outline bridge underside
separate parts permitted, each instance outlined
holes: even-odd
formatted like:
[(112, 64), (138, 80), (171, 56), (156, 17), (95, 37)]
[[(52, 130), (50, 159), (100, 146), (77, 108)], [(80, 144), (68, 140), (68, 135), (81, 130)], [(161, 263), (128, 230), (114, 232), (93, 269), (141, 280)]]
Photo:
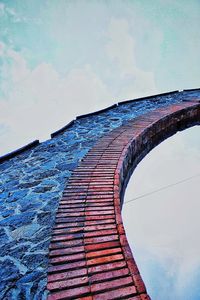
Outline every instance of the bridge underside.
[(124, 191), (132, 172), (140, 160), (153, 148), (164, 139), (178, 131), (200, 123), (200, 104), (195, 99), (157, 109), (127, 122), (101, 138), (87, 154), (77, 168), (73, 171), (60, 201), (52, 234), (49, 255), (48, 283), (47, 287), (49, 292), (48, 299), (92, 299), (96, 300), (121, 299), (130, 299), (139, 300), (150, 299), (128, 244), (121, 216), (121, 209)]

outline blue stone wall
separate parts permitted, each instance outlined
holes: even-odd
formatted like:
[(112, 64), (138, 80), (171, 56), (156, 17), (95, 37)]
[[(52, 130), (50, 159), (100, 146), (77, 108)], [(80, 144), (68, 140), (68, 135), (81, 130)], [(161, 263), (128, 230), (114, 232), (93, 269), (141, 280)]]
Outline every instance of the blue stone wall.
[(51, 230), (60, 197), (73, 169), (77, 166), (79, 162), (100, 137), (129, 120), (154, 109), (187, 99), (200, 96), (199, 90), (192, 92), (182, 92), (124, 104), (118, 106), (106, 112), (76, 120), (74, 124), (64, 132), (55, 137), (0, 164), (0, 275), (0, 299), (46, 299), (46, 290), (45, 292), (48, 259), (48, 248), (51, 235)]

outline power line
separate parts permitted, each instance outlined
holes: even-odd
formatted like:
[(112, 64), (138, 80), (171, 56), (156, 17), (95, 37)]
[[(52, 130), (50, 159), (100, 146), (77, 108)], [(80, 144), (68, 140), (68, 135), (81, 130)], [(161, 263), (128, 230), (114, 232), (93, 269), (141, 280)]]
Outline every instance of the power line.
[(151, 192), (149, 192), (134, 198), (129, 200), (123, 203), (126, 204), (127, 204), (127, 203), (135, 201), (141, 198), (144, 198), (145, 197), (161, 191), (172, 187), (185, 182), (193, 179), (199, 176), (200, 176), (200, 172), (199, 174), (194, 175), (190, 177), (189, 177), (177, 182), (164, 186)]

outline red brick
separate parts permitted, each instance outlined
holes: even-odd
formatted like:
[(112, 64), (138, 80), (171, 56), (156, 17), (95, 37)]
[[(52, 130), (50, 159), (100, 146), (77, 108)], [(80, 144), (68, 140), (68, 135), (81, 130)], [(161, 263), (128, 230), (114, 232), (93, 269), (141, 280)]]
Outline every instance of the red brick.
[(52, 241), (49, 247), (51, 249), (58, 249), (63, 248), (76, 246), (80, 246), (84, 244), (83, 240), (81, 239), (76, 239), (78, 240), (62, 241), (58, 242), (54, 242), (54, 244)]
[(80, 239), (84, 236), (83, 233), (73, 233), (75, 234), (70, 234), (56, 235), (52, 237), (52, 242), (67, 241), (73, 240), (76, 239)]
[(52, 232), (53, 235), (66, 234), (80, 233), (83, 232), (84, 228), (84, 226), (80, 226), (82, 227), (67, 228), (59, 229), (54, 229)]
[(139, 300), (151, 300), (149, 296), (146, 294), (142, 294), (141, 293), (140, 298)]
[(85, 226), (89, 226), (94, 225), (94, 226), (102, 224), (114, 224), (114, 217), (110, 219), (97, 220), (99, 219), (95, 220), (93, 220), (87, 221), (85, 222)]
[(91, 216), (87, 215), (85, 218), (85, 221), (92, 221), (99, 220), (97, 221), (101, 220), (105, 220), (107, 219), (111, 220), (114, 219), (114, 215), (113, 214), (111, 215), (102, 215), (104, 216), (100, 215), (96, 216), (95, 215)]
[(111, 190), (112, 191), (106, 191), (100, 190), (102, 191), (98, 190), (100, 191), (95, 190), (95, 191), (89, 189), (87, 193), (87, 196), (90, 196), (91, 195), (94, 199), (94, 195), (95, 197), (101, 195), (105, 195), (107, 198), (109, 194), (110, 197), (111, 196), (115, 193)]
[(86, 267), (86, 261), (77, 261), (79, 262), (74, 262), (69, 264), (65, 264), (53, 266), (49, 267), (48, 272), (49, 274), (58, 272), (63, 271), (71, 270), (83, 267)]
[(114, 248), (102, 250), (97, 250), (92, 252), (86, 253), (86, 257), (87, 259), (95, 257), (108, 255), (111, 254), (121, 253), (122, 251), (122, 249), (118, 247), (119, 248)]
[(69, 223), (68, 221), (68, 223), (64, 222), (63, 223), (59, 222), (61, 223), (56, 223), (54, 226), (54, 230), (56, 229), (60, 229), (64, 228), (68, 229), (72, 229), (72, 230), (76, 228), (77, 227), (79, 228), (84, 226), (84, 222), (73, 222)]
[(125, 234), (125, 230), (123, 224), (118, 224), (117, 227), (119, 235), (121, 235)]
[[(102, 293), (93, 296), (93, 300), (104, 300), (113, 299), (111, 300), (118, 299), (123, 299), (124, 296), (124, 300), (125, 299), (140, 300), (134, 297), (134, 296), (136, 293), (135, 287), (133, 286), (127, 286), (129, 287), (125, 287), (119, 288), (115, 290), (109, 291)], [(131, 298), (126, 298), (129, 296), (131, 296)]]
[(70, 288), (70, 291), (72, 287), (80, 286), (84, 285), (88, 283), (88, 278), (86, 275), (85, 277), (81, 277), (70, 279), (59, 281), (51, 282), (47, 284), (47, 288), (51, 291), (53, 291)]
[(92, 206), (94, 207), (86, 206), (85, 209), (86, 212), (92, 211), (96, 212), (95, 211), (97, 212), (100, 211), (100, 212), (104, 211), (102, 212), (109, 210), (109, 211), (112, 210), (112, 212), (114, 207), (110, 205), (110, 206), (105, 204), (105, 205), (104, 207)]
[(59, 206), (61, 207), (57, 210), (57, 214), (64, 213), (70, 213), (70, 214), (75, 212), (78, 213), (83, 212), (85, 211), (85, 207), (79, 207), (73, 208), (67, 207), (63, 207)]
[(88, 272), (90, 275), (93, 274), (99, 273), (111, 270), (119, 269), (125, 267), (126, 267), (126, 262), (124, 261), (114, 261), (116, 262), (112, 262), (106, 263), (102, 265), (92, 266), (88, 267)]
[(49, 254), (51, 258), (51, 256), (56, 256), (68, 254), (73, 254), (78, 253), (86, 251), (85, 250), (83, 246), (78, 246), (80, 247), (73, 247), (61, 249), (55, 250), (51, 250)]
[(87, 270), (86, 268), (82, 268), (80, 269), (69, 271), (64, 272), (60, 271), (59, 273), (55, 273), (51, 275), (48, 275), (48, 282), (51, 282), (67, 279), (81, 277), (85, 277), (87, 274)]
[(112, 216), (114, 214), (114, 210), (109, 210), (105, 211), (85, 211), (85, 215), (88, 216), (93, 216), (102, 215), (100, 216), (104, 215), (108, 215)]
[(52, 264), (69, 263), (68, 262), (70, 263), (74, 261), (83, 260), (85, 259), (85, 253), (77, 253), (79, 254), (69, 255), (65, 255), (59, 256), (52, 258), (49, 259), (49, 262)]
[(141, 294), (141, 293), (145, 293), (146, 291), (146, 289), (143, 281), (140, 275), (141, 274), (138, 274), (133, 276), (134, 283), (136, 287), (138, 292)]
[(79, 217), (74, 217), (70, 216), (66, 217), (56, 216), (56, 223), (63, 222), (69, 223), (74, 222), (83, 222), (85, 219), (85, 217), (81, 217), (77, 216)]
[(110, 248), (109, 249), (117, 247), (121, 246), (120, 245), (119, 241), (115, 241), (113, 242), (108, 242), (95, 244), (85, 245), (85, 249), (87, 252), (92, 251), (106, 249)]
[(99, 231), (85, 232), (84, 234), (84, 238), (94, 237), (103, 236), (112, 235), (117, 234), (117, 230), (115, 229), (109, 229), (105, 230), (100, 230), (102, 231), (98, 230)]
[(60, 207), (61, 209), (65, 209), (63, 208), (68, 209), (72, 209), (81, 208), (85, 208), (86, 203), (85, 201), (81, 203), (72, 204), (65, 202), (67, 203), (60, 202), (59, 208)]
[(91, 296), (85, 296), (87, 297), (82, 297), (75, 299), (78, 300), (93, 300), (93, 297)]
[(102, 201), (113, 200), (113, 195), (109, 195), (107, 194), (103, 195), (99, 194), (95, 194), (91, 195), (87, 195), (87, 203), (89, 199), (91, 200), (98, 201), (96, 200)]
[(90, 275), (89, 281), (92, 283), (103, 281), (109, 280), (111, 279), (115, 279), (119, 277), (123, 277), (128, 275), (129, 273), (129, 272), (128, 268), (123, 268), (125, 269), (114, 270), (106, 272), (104, 272), (92, 275), (91, 277)]
[(83, 212), (74, 212), (66, 213), (68, 212), (64, 213), (60, 213), (58, 212), (56, 216), (57, 218), (60, 217), (60, 218), (63, 217), (61, 218), (66, 217), (64, 218), (71, 217), (80, 217), (85, 215), (85, 213)]
[[(133, 284), (132, 278), (133, 277), (129, 276), (127, 277), (126, 277), (118, 279), (114, 279), (110, 281), (104, 282), (101, 283), (101, 282), (94, 284), (91, 285), (91, 290), (93, 293), (100, 292), (104, 292), (104, 291), (116, 288), (121, 287), (128, 285)], [(135, 288), (135, 295), (136, 293), (137, 292)]]
[(110, 241), (114, 241), (118, 240), (118, 235), (110, 235), (106, 236), (96, 237), (86, 238), (84, 239), (84, 243), (87, 245), (88, 244), (101, 243)]
[(123, 255), (119, 254), (115, 254), (117, 255), (112, 255), (106, 256), (90, 259), (87, 260), (87, 265), (90, 266), (94, 265), (107, 263), (109, 262), (123, 260)]
[(76, 299), (82, 295), (86, 295), (90, 293), (90, 288), (87, 286), (81, 286), (83, 287), (72, 288), (74, 289), (65, 290), (53, 293), (49, 295), (47, 299), (50, 300), (70, 300), (74, 298)]
[(110, 206), (111, 202), (113, 206), (114, 203), (113, 198), (113, 196), (101, 195), (88, 195), (86, 201), (86, 205), (95, 204), (93, 205), (98, 204), (96, 205), (100, 204), (104, 205), (105, 203), (105, 206), (108, 201)]

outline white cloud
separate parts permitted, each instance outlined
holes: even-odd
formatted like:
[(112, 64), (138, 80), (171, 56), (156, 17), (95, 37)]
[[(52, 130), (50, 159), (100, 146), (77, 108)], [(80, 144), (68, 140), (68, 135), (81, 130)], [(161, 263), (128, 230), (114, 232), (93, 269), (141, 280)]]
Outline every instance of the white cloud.
[(134, 96), (140, 96), (146, 94), (150, 95), (157, 92), (154, 76), (152, 72), (145, 71), (139, 68), (137, 65), (135, 49), (135, 41), (133, 35), (130, 33), (129, 24), (125, 19), (116, 19), (112, 18), (110, 24), (108, 32), (108, 37), (109, 41), (106, 47), (107, 54), (112, 62), (117, 65), (118, 69), (119, 69), (118, 74), (120, 78), (125, 80), (128, 79), (128, 84), (126, 83), (124, 87), (121, 88), (120, 95), (121, 97), (126, 98), (124, 97), (130, 98)]
[(2, 57), (4, 55), (5, 45), (4, 43), (0, 41), (0, 57)]
[(8, 58), (12, 60), (12, 64), (9, 71), (10, 71), (11, 80), (12, 80), (14, 84), (26, 79), (29, 74), (29, 71), (26, 62), (22, 56), (17, 52), (11, 49), (7, 49), (7, 50), (6, 54)]
[(5, 93), (6, 97), (0, 101), (0, 114), (1, 122), (10, 128), (10, 132), (6, 138), (1, 143), (1, 152), (6, 151), (7, 148), (11, 149), (18, 146), (31, 139), (38, 138), (47, 138), (47, 134), (61, 127), (74, 118), (79, 114), (87, 113), (104, 107), (111, 104), (113, 98), (106, 86), (101, 80), (93, 71), (90, 65), (85, 65), (81, 68), (73, 69), (65, 76), (61, 77), (58, 72), (54, 69), (52, 65), (46, 63), (42, 63), (32, 70), (28, 66), (24, 58), (18, 53), (13, 50), (7, 50), (7, 57), (13, 61), (5, 71), (6, 75), (10, 77), (10, 84), (7, 83)]
[[(111, 18), (111, 22), (107, 29), (107, 41), (102, 46), (102, 50), (105, 50), (107, 54), (107, 59), (102, 62), (101, 68), (94, 70), (90, 63), (89, 58), (84, 62), (75, 68), (71, 68), (66, 74), (62, 75), (55, 68), (53, 64), (42, 62), (31, 69), (22, 52), (18, 52), (1, 43), (0, 48), (0, 52), (4, 61), (2, 72), (1, 88), (3, 96), (0, 100), (1, 111), (0, 112), (1, 122), (9, 129), (7, 137), (1, 137), (1, 153), (9, 151), (36, 138), (43, 139), (47, 138), (51, 132), (63, 126), (78, 115), (100, 109), (112, 104), (117, 97), (120, 100), (127, 98), (131, 98), (147, 94), (155, 93), (156, 91), (153, 73), (144, 71), (138, 68), (136, 63), (135, 46), (135, 42), (133, 37), (129, 31), (129, 23), (124, 19), (118, 19)], [(118, 71), (116, 76), (115, 71), (116, 67)], [(22, 49), (25, 54), (27, 49)]]

